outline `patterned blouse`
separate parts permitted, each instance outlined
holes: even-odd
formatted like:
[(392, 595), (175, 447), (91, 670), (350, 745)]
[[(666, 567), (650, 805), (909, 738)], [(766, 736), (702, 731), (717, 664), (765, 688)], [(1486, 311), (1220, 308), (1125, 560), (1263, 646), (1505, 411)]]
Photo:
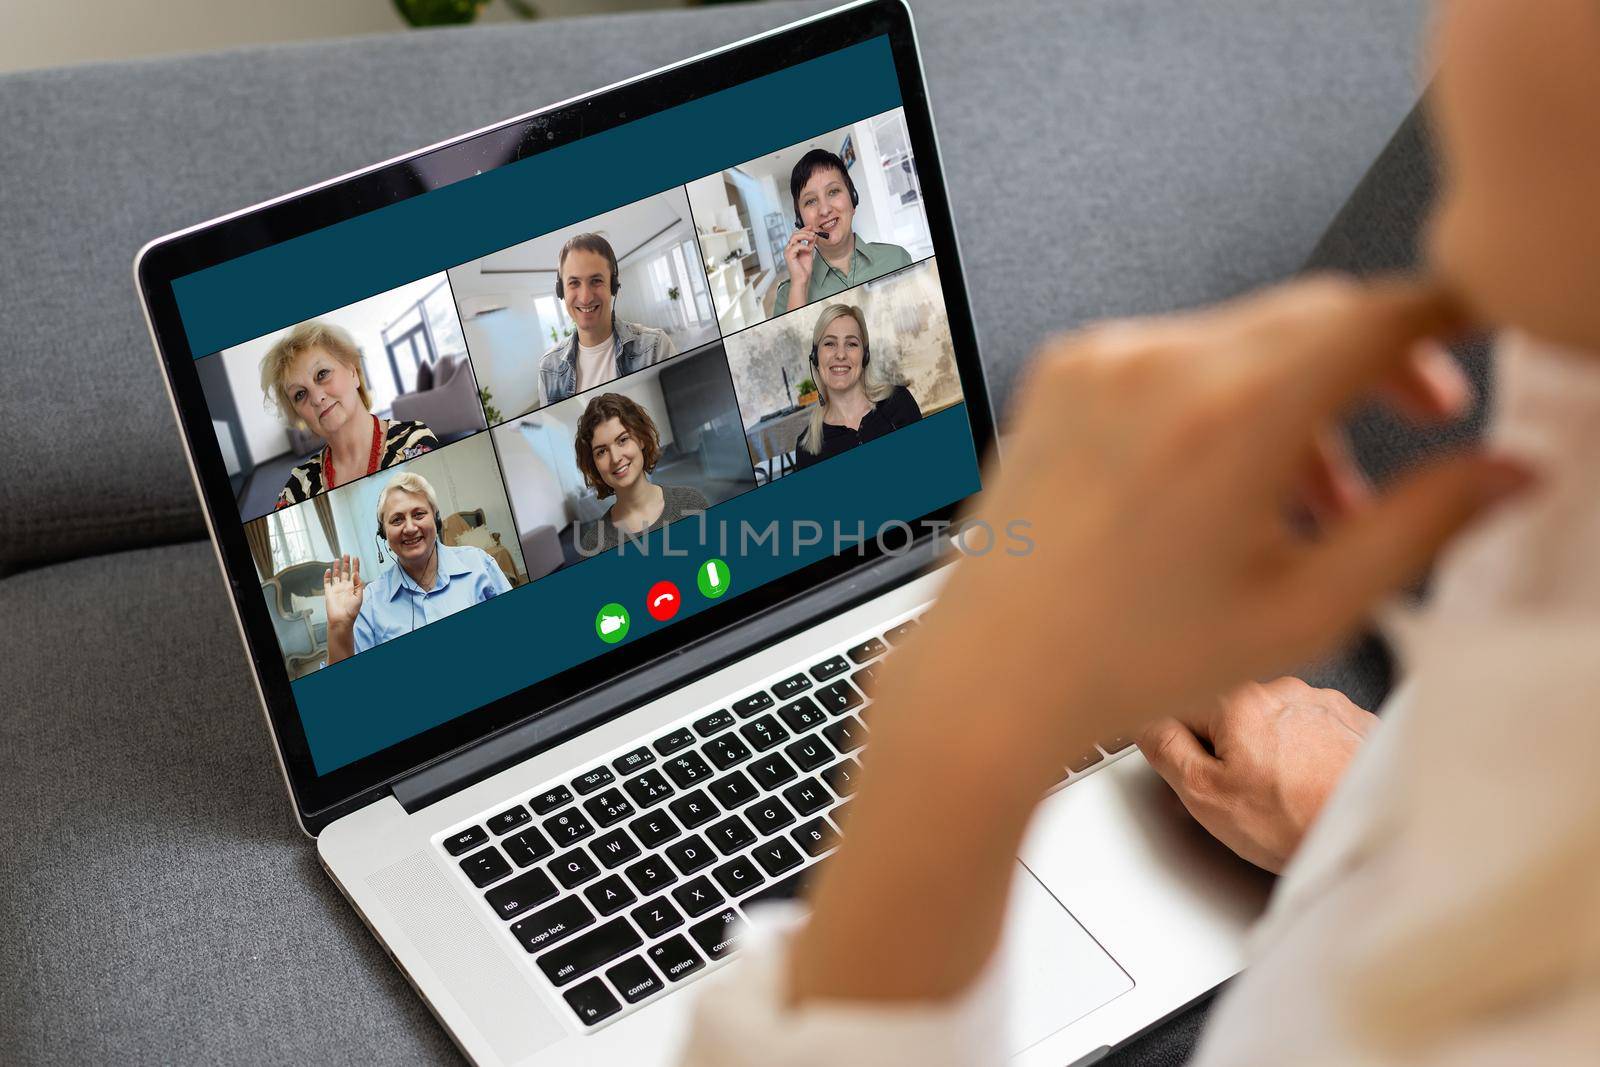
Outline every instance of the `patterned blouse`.
[[(418, 422), (388, 422), (373, 416), (375, 426), (374, 445), (368, 470), (349, 472), (332, 471), (338, 484), (344, 484), (416, 457), (439, 447), (439, 441), (425, 424)], [(327, 472), (333, 467), (329, 448), (325, 448), (292, 470), (288, 482), (280, 493), (275, 508), (282, 508), (305, 501), (329, 489)]]

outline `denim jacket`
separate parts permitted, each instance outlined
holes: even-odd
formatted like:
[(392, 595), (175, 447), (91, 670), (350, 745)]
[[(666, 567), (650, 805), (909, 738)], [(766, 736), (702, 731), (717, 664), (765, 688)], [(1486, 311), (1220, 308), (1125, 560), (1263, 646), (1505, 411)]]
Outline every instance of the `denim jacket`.
[[(675, 344), (663, 330), (619, 320), (613, 313), (612, 326), (613, 348), (617, 378), (652, 365), (676, 354)], [(544, 353), (539, 364), (541, 404), (546, 405), (569, 398), (576, 392), (578, 335), (574, 333), (571, 337), (557, 344)]]

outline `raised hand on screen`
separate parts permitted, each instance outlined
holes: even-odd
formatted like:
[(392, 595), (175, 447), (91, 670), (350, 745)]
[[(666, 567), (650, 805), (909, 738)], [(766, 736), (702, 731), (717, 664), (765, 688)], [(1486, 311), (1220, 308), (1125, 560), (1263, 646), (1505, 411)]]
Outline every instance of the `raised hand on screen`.
[(776, 312), (798, 308), (806, 302), (819, 238), (815, 230), (799, 228), (793, 232), (784, 251), (784, 256), (789, 272), (790, 287), (788, 297), (789, 308), (777, 308)]
[(324, 572), (324, 589), (329, 627), (351, 628), (361, 607), (365, 586), (359, 575), (360, 559), (352, 561), (349, 555), (345, 555)]

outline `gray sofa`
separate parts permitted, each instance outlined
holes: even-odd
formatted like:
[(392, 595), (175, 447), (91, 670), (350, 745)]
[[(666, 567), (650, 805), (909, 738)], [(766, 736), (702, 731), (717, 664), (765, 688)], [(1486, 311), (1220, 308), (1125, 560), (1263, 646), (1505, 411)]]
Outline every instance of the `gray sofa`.
[[(290, 814), (139, 314), (128, 267), (147, 238), (785, 21), (819, 5), (776, 3), (362, 39), (0, 77), (0, 415), (10, 450), (0, 470), (0, 810), (7, 855), (0, 867), (0, 1046), (8, 1063), (449, 1062), (456, 1052), (324, 875)], [(1422, 0), (1020, 0), (1014, 3), (915, 0), (931, 91), (993, 396), (1003, 406), (1031, 349), (1050, 332), (1097, 317), (1164, 310), (1221, 298), (1295, 271), (1412, 103)], [(1154, 1032), (1114, 1062), (1179, 1062), (1201, 1017), (1196, 1009)]]

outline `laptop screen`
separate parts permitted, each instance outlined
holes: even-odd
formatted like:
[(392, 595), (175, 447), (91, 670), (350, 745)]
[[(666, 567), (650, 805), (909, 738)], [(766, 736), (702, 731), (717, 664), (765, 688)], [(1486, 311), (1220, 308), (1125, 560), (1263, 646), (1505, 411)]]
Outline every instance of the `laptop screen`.
[(260, 593), (315, 775), (324, 776), (582, 666), (623, 661), (629, 645), (658, 637), (829, 557), (861, 550), (978, 490), (978, 451), (936, 246), (953, 247), (930, 213), (888, 36), (878, 36), (549, 148), (264, 246), (173, 280), (171, 289)]

